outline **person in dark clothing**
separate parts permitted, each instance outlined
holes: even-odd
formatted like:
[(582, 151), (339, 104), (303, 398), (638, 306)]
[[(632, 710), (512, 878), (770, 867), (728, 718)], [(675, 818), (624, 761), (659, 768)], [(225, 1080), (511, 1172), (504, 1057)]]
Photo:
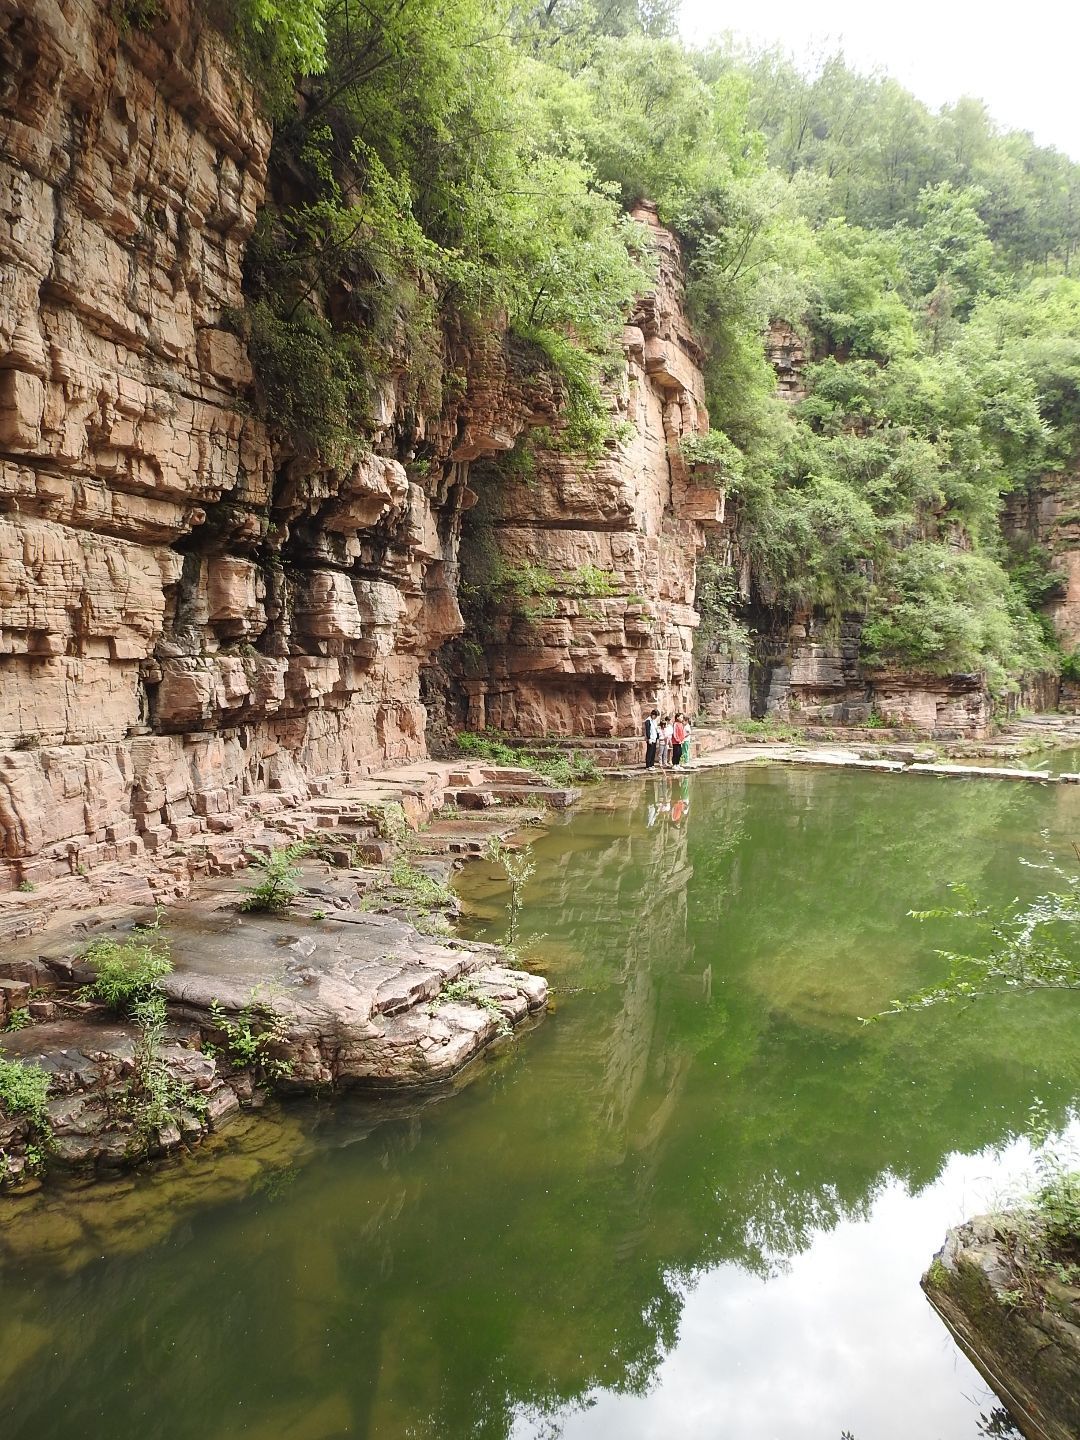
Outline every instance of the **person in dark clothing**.
[(646, 719), (644, 725), (645, 753), (645, 769), (652, 769), (655, 765), (659, 735), (659, 712), (655, 708)]

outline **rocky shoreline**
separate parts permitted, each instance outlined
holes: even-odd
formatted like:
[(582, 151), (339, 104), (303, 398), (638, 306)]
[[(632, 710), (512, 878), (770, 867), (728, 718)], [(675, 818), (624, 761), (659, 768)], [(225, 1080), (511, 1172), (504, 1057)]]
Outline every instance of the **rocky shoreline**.
[[(161, 857), (64, 876), (35, 891), (0, 895), (0, 1060), (28, 1062), (49, 1076), (45, 1126), (0, 1106), (0, 1190), (10, 1194), (39, 1187), (43, 1172), (101, 1176), (198, 1145), (275, 1091), (293, 1095), (351, 1088), (383, 1094), (442, 1083), (547, 1007), (546, 981), (510, 963), (500, 947), (459, 940), (450, 926), (457, 905), (444, 883), (457, 864), (481, 853), (490, 838), (529, 833), (547, 813), (573, 804), (579, 793), (524, 767), (432, 760), (392, 769), (309, 800), (237, 815), (231, 830), (179, 838)], [(94, 973), (83, 957), (91, 942), (124, 938), (162, 914), (173, 968), (159, 981), (168, 1016), (156, 1053), (176, 1102), (166, 1123), (146, 1125), (131, 1100), (140, 1069), (137, 1028), (86, 992)], [(721, 730), (701, 732), (691, 771), (764, 761), (915, 774), (1051, 781), (1048, 771), (949, 763), (925, 747), (896, 740), (736, 743), (742, 736)], [(308, 847), (297, 874), (298, 894), (283, 914), (246, 913), (241, 907), (252, 883), (249, 861), (299, 842)], [(611, 748), (606, 774), (640, 778), (633, 740)], [(978, 759), (1013, 760), (1029, 742), (1026, 734), (981, 744)], [(1066, 722), (1052, 734), (1058, 746), (1077, 740), (1075, 723)]]
[[(106, 1175), (196, 1145), (247, 1109), (260, 1107), (271, 1090), (287, 1095), (351, 1088), (383, 1093), (442, 1083), (546, 1008), (546, 980), (510, 963), (501, 947), (458, 939), (449, 924), (458, 907), (444, 881), (463, 857), (479, 854), (490, 837), (534, 830), (548, 810), (569, 806), (580, 792), (550, 784), (530, 770), (433, 762), (386, 776), (276, 817), (276, 827), (232, 838), (236, 854), (181, 848), (161, 874), (126, 875), (127, 889), (145, 902), (113, 901), (109, 875), (98, 876), (96, 892), (59, 882), (50, 894), (4, 898), (9, 936), (18, 911), (24, 933), (8, 942), (0, 966), (0, 1060), (32, 1066), (49, 1077), (44, 1113), (0, 1112), (0, 1190), (20, 1193), (40, 1186), (42, 1174)], [(167, 1119), (148, 1123), (138, 1100), (142, 1071), (139, 1028), (88, 992), (96, 973), (84, 954), (92, 942), (137, 940), (158, 914), (172, 969), (155, 983), (168, 1013), (152, 1057), (158, 1087), (173, 1097)], [(295, 899), (280, 914), (244, 911), (252, 874), (245, 861), (297, 840), (309, 848), (297, 865)]]

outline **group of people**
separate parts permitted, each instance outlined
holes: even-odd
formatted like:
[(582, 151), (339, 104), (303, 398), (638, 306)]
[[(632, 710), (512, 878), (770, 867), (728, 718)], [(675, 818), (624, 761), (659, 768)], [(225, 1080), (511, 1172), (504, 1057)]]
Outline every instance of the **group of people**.
[(663, 716), (654, 708), (644, 723), (645, 755), (645, 769), (652, 769), (659, 764), (660, 769), (678, 768), (689, 760), (691, 728), (689, 717), (678, 711), (672, 716)]

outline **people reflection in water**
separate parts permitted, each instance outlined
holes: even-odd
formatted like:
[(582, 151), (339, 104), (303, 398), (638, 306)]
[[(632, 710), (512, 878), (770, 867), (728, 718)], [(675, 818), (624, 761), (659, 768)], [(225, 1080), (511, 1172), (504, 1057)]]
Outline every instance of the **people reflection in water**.
[(646, 808), (646, 827), (652, 829), (661, 823), (681, 824), (689, 815), (689, 783), (687, 777), (681, 777), (677, 796), (673, 801), (670, 776), (666, 775)]

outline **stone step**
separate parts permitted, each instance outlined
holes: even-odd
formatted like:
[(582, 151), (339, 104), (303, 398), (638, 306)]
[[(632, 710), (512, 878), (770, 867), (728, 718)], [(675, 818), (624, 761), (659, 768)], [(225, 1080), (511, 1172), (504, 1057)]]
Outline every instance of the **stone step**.
[(557, 809), (569, 809), (581, 796), (581, 789), (525, 784), (490, 783), (481, 788), (455, 791), (450, 797), (461, 809), (477, 810), (489, 808), (495, 804), (536, 805)]

